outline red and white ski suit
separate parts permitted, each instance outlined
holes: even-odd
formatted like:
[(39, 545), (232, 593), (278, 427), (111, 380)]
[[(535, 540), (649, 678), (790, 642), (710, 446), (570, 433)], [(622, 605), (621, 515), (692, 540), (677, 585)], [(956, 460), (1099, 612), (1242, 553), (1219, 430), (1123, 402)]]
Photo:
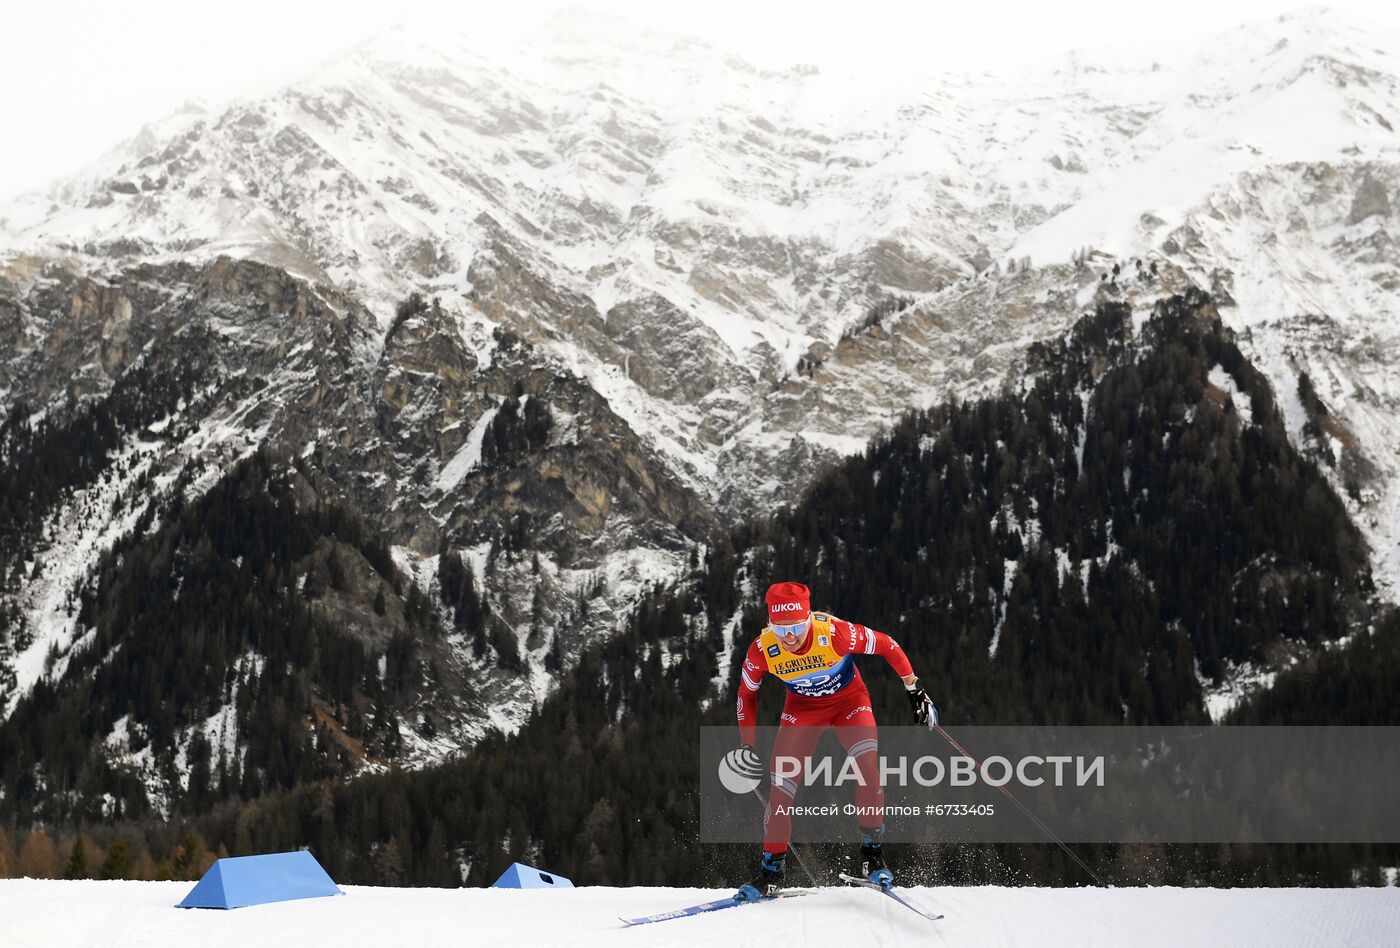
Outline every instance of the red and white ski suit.
[[(770, 626), (765, 628), (749, 647), (742, 668), (737, 711), (742, 743), (753, 745), (756, 737), (756, 699), (763, 675), (772, 674), (782, 680), (788, 691), (772, 756), (801, 759), (804, 768), (822, 733), (831, 727), (849, 756), (855, 760), (861, 779), (856, 791), (859, 824), (873, 830), (882, 824), (883, 790), (879, 777), (877, 728), (870, 697), (854, 662), (854, 655), (882, 655), (901, 678), (913, 675), (912, 666), (898, 643), (884, 633), (819, 612), (811, 612), (813, 622), (804, 645), (797, 653), (783, 650)], [(780, 774), (776, 765), (772, 771), (772, 790), (764, 822), (764, 850), (777, 854), (786, 852), (791, 833), (790, 808), (797, 794), (798, 782)]]

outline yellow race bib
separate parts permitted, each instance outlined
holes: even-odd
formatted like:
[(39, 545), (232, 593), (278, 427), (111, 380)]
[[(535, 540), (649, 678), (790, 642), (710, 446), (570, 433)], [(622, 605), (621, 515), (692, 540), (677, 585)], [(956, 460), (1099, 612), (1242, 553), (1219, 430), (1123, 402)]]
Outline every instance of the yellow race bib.
[(828, 614), (813, 612), (810, 647), (804, 654), (796, 655), (783, 649), (771, 627), (765, 627), (760, 635), (759, 640), (769, 673), (780, 679), (791, 692), (806, 697), (823, 697), (835, 694), (852, 681), (856, 672), (853, 655), (838, 653), (834, 646), (834, 628), (832, 619)]

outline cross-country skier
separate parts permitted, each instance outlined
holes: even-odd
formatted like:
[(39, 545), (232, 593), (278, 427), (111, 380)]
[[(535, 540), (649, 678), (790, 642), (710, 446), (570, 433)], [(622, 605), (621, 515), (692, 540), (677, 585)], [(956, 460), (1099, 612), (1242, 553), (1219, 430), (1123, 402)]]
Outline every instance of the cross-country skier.
[(795, 581), (772, 584), (765, 597), (770, 622), (749, 646), (742, 668), (737, 711), (743, 753), (755, 771), (762, 769), (754, 748), (756, 699), (763, 675), (774, 674), (788, 690), (774, 747), (770, 797), (764, 821), (764, 842), (759, 874), (736, 893), (736, 900), (750, 901), (772, 896), (782, 885), (791, 827), (789, 811), (797, 792), (797, 783), (780, 773), (775, 763), (779, 757), (807, 761), (824, 729), (831, 727), (862, 775), (855, 794), (862, 841), (858, 859), (859, 875), (888, 888), (894, 879), (883, 858), (883, 789), (879, 777), (877, 732), (871, 699), (853, 660), (855, 655), (882, 655), (903, 681), (917, 722), (933, 727), (938, 723), (938, 712), (921, 687), (905, 653), (889, 635), (811, 609), (809, 587)]

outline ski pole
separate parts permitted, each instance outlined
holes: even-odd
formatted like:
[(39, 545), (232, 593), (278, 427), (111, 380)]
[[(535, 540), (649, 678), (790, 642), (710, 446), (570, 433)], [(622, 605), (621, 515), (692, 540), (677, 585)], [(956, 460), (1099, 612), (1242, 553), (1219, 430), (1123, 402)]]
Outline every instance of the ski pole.
[[(814, 886), (820, 886), (802, 858), (795, 845), (789, 842), (788, 850), (792, 853), (800, 867), (807, 876)], [(768, 808), (768, 800), (758, 787), (754, 787), (752, 792), (760, 801), (766, 814)]]
[[(1103, 884), (1098, 875), (1034, 814), (1023, 804), (1003, 785), (998, 785), (998, 789), (1047, 836), (1052, 840), (1067, 854), (1102, 888)], [(983, 772), (982, 764), (959, 744), (941, 725), (934, 725), (934, 729), (958, 751), (976, 764), (979, 774)]]

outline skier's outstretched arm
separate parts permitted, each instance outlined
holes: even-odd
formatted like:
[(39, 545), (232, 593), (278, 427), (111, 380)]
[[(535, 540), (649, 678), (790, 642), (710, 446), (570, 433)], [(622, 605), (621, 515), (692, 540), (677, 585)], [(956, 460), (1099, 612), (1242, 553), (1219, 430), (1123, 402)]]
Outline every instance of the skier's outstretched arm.
[(918, 722), (932, 728), (939, 724), (939, 713), (926, 693), (918, 684), (918, 679), (908, 658), (901, 647), (891, 636), (859, 624), (836, 619), (834, 644), (839, 652), (846, 654), (882, 655), (902, 680), (915, 717)]

